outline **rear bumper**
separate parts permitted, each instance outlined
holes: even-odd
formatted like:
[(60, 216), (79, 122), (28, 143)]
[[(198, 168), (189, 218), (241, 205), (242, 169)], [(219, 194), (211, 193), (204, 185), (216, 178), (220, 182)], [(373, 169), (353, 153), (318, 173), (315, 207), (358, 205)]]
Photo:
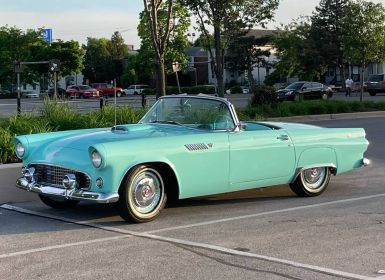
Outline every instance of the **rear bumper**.
[(35, 183), (29, 183), (25, 177), (21, 177), (16, 181), (16, 185), (18, 188), (44, 195), (48, 196), (57, 197), (74, 200), (85, 201), (93, 201), (99, 203), (111, 203), (119, 201), (119, 193), (100, 193), (82, 190), (80, 189), (70, 189), (60, 188), (49, 186), (47, 186)]
[(363, 158), (361, 162), (361, 167), (363, 167), (367, 166), (371, 164), (371, 161), (369, 159), (365, 158)]

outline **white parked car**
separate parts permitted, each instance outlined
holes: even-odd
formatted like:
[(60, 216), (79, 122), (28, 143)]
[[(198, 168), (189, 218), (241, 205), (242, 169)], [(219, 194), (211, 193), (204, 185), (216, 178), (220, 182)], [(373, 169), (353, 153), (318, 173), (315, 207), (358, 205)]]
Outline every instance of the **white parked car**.
[(124, 94), (127, 95), (137, 95), (142, 94), (143, 90), (147, 89), (150, 87), (147, 85), (132, 85), (125, 89), (124, 90)]

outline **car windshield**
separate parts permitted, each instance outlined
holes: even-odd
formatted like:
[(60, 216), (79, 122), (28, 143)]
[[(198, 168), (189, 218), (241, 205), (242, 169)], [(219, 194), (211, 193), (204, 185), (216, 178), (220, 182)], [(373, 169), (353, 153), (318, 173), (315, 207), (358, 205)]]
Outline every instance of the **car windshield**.
[(368, 81), (373, 82), (379, 82), (383, 79), (383, 75), (373, 75), (369, 76), (369, 77)]
[(91, 89), (91, 87), (86, 85), (82, 86), (79, 86), (79, 89), (82, 90), (87, 90)]
[(157, 101), (153, 106), (140, 121), (140, 123), (165, 123), (185, 126), (198, 129), (215, 131), (216, 130), (232, 130), (235, 128), (235, 124), (229, 108), (225, 102), (219, 100), (207, 98), (188, 97), (175, 97), (163, 98)]
[(293, 83), (286, 87), (286, 89), (290, 89), (295, 90), (300, 89), (303, 85), (305, 83), (301, 82), (295, 82), (297, 83)]

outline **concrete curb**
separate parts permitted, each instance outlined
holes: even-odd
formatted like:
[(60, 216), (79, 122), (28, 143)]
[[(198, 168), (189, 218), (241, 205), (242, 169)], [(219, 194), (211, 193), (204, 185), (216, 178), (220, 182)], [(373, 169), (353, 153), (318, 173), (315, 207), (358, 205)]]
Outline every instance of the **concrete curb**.
[(272, 118), (268, 118), (269, 121), (275, 121), (296, 122), (309, 122), (313, 121), (332, 120), (351, 119), (364, 118), (381, 117), (385, 117), (385, 111), (374, 111), (370, 112), (360, 112), (350, 113), (328, 114), (315, 115), (299, 116), (286, 117)]

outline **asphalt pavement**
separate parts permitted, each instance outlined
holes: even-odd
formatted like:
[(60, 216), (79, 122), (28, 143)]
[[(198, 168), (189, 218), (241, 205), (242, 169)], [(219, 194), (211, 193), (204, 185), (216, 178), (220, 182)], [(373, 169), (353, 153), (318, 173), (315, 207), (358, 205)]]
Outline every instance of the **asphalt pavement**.
[[(366, 118), (319, 120), (301, 120), (328, 127), (365, 127), (370, 144), (366, 156), (372, 160), (371, 166), (333, 177), (328, 188), (321, 196), (310, 198), (300, 198), (294, 195), (287, 185), (180, 201), (178, 205), (166, 208), (157, 220), (144, 224), (132, 224), (123, 222), (117, 214), (117, 209), (112, 205), (97, 205), (82, 203), (72, 210), (56, 210), (46, 207), (35, 198), (19, 199), (19, 193), (8, 194), (7, 200), (0, 207), (0, 279), (210, 279), (385, 279), (385, 181), (384, 177), (385, 161), (385, 116), (371, 116)], [(0, 182), (0, 197), (11, 190)]]
[[(90, 99), (76, 99), (66, 100), (70, 107), (78, 111), (85, 112), (100, 109), (100, 98), (92, 98)], [(44, 107), (44, 100), (37, 98), (23, 98), (21, 101), (21, 111), (24, 113), (40, 114)], [(16, 99), (0, 99), (0, 117), (9, 117), (15, 115), (17, 111), (17, 103)], [(232, 94), (224, 96), (237, 108), (244, 108), (248, 106), (252, 94)], [(134, 108), (141, 108), (142, 104), (141, 96), (137, 95), (135, 96), (125, 96), (116, 99), (117, 106), (130, 106)], [(333, 95), (332, 100), (360, 101), (360, 94), (354, 91), (350, 97), (346, 97), (343, 92), (337, 92)], [(370, 96), (366, 91), (363, 96), (363, 100), (368, 101), (385, 101), (385, 94), (379, 94), (375, 96)], [(155, 96), (149, 95), (151, 96), (147, 96), (147, 103), (149, 107), (156, 102)], [(108, 98), (107, 101), (110, 105), (115, 104), (115, 98)]]

